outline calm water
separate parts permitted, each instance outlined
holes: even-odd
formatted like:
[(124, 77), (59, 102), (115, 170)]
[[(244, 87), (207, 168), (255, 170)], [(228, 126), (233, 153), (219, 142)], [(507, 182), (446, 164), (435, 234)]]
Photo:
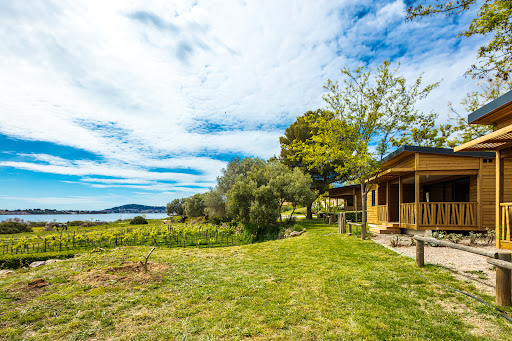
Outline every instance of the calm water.
[[(130, 219), (136, 216), (140, 216), (143, 214), (129, 213), (111, 213), (109, 214), (66, 214), (44, 215), (0, 215), (0, 221), (6, 220), (10, 218), (18, 218), (22, 219), (26, 221), (35, 221), (33, 222), (47, 221), (66, 222), (79, 220), (82, 221), (103, 221), (110, 222), (115, 221), (119, 219)], [(160, 219), (168, 217), (166, 213), (147, 213), (145, 215), (147, 219)]]

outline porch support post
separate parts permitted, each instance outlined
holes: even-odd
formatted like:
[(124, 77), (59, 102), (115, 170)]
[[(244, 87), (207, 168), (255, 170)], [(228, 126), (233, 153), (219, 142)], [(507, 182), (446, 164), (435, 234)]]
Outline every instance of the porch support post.
[(399, 176), (399, 192), (398, 194), (399, 198), (398, 202), (399, 201), (399, 225), (401, 228), (402, 220), (402, 206), (401, 206), (403, 198), (402, 180), (402, 177)]
[(482, 214), (482, 176), (483, 160), (484, 159), (480, 158), (479, 167), (479, 171), (477, 177), (477, 219), (478, 229), (482, 229), (483, 225)]
[(495, 199), (496, 205), (496, 248), (500, 248), (500, 226), (502, 225), (501, 218), (501, 209), (500, 205), (503, 201), (504, 177), (504, 161), (501, 157), (501, 151), (497, 150), (496, 153), (496, 195)]
[(421, 216), (420, 211), (420, 176), (418, 172), (415, 172), (415, 222), (415, 226), (417, 230), (419, 229), (420, 219)]
[(390, 193), (390, 186), (389, 182), (390, 181), (386, 182), (386, 196), (387, 214), (388, 218), (387, 220), (389, 223), (390, 219), (390, 207), (389, 203)]

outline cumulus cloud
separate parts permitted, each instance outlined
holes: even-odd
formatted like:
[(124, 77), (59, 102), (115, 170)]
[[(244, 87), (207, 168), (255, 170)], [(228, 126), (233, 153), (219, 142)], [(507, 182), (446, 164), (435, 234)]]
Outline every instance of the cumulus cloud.
[(83, 150), (98, 156), (100, 160), (72, 160), (53, 155), (27, 152), (14, 158), (2, 157), (0, 166), (50, 174), (73, 175), (80, 177), (78, 182), (94, 187), (144, 189), (150, 191), (202, 191), (212, 185), (226, 163), (226, 156), (240, 155), (267, 158), (279, 153), (279, 137), (290, 123), (305, 111), (323, 107), (322, 88), (328, 78), (338, 79), (340, 67), (375, 66), (387, 59), (401, 62), (403, 72), (411, 79), (423, 73), (427, 82), (443, 80), (441, 87), (419, 107), (425, 111), (435, 110), (443, 114), (447, 100), (456, 101), (475, 84), (461, 76), (472, 61), (480, 41), (476, 39), (462, 41), (455, 36), (468, 22), (466, 15), (455, 21), (432, 19), (409, 23), (404, 22), (404, 0), (286, 2), (264, 1), (120, 1), (33, 1), (29, 2), (13, 1), (0, 4), (0, 78), (0, 133), (21, 140), (42, 141)]

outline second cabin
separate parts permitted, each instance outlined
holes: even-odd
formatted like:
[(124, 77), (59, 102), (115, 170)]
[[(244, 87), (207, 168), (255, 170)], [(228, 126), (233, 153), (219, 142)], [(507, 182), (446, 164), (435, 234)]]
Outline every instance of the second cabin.
[[(491, 152), (472, 152), (456, 153), (451, 149), (409, 146), (403, 146), (386, 157), (381, 167), (382, 170), (374, 180), (367, 198), (367, 219), (373, 231), (379, 233), (398, 233), (402, 230), (410, 233), (438, 229), (442, 230), (479, 231), (494, 229), (495, 223), (494, 209), (495, 205), (495, 154)], [(512, 201), (512, 191), (505, 193), (506, 200)], [(357, 191), (353, 198), (360, 196), (360, 189), (350, 186), (352, 190)], [(336, 192), (344, 192), (343, 187), (334, 190)]]

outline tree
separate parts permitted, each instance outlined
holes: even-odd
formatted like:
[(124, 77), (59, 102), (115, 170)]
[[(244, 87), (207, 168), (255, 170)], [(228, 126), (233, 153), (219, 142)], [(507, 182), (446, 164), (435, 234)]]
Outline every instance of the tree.
[(297, 204), (302, 204), (310, 207), (316, 196), (310, 189), (312, 182), (311, 176), (305, 174), (298, 168), (291, 169), (284, 164), (284, 163), (277, 161), (267, 163), (267, 167), (269, 171), (269, 185), (272, 189), (277, 199), (279, 206), (279, 218), (282, 223), (281, 209), (285, 201), (286, 202), (293, 202)]
[(166, 205), (166, 213), (169, 215), (175, 214), (180, 216), (184, 215), (184, 206), (183, 208), (184, 203), (184, 199), (174, 199), (174, 200)]
[[(296, 121), (289, 126), (285, 131), (284, 136), (280, 137), (281, 152), (280, 157), (283, 163), (289, 167), (293, 168), (298, 167), (304, 172), (312, 176), (312, 189), (316, 190), (317, 196), (325, 192), (333, 182), (340, 181), (340, 176), (335, 170), (336, 165), (331, 163), (313, 166), (310, 170), (300, 155), (300, 151), (295, 147), (302, 142), (310, 141), (312, 136), (316, 131), (313, 122), (322, 117), (328, 119), (332, 114), (331, 112), (319, 109), (314, 111), (307, 111), (304, 115), (297, 117)], [(308, 204), (306, 218), (311, 219), (312, 215), (311, 204)]]
[(217, 189), (221, 194), (226, 195), (227, 193), (236, 181), (239, 176), (246, 176), (249, 171), (255, 166), (259, 166), (264, 164), (266, 162), (264, 160), (257, 158), (245, 158), (241, 159), (238, 156), (232, 159), (231, 159), (225, 169), (222, 169), (222, 176), (217, 177)]
[(361, 185), (361, 189), (363, 206), (362, 223), (366, 225), (367, 219), (366, 209), (367, 203), (367, 195), (373, 184), (379, 171), (382, 160), (391, 146), (390, 138), (396, 138), (404, 133), (413, 122), (417, 121), (419, 114), (415, 108), (415, 103), (428, 95), (439, 84), (437, 83), (421, 87), (422, 79), (418, 78), (411, 86), (407, 86), (405, 78), (396, 74), (399, 66), (394, 70), (390, 70), (390, 62), (386, 61), (377, 68), (376, 75), (371, 79), (372, 71), (364, 72), (362, 66), (353, 71), (347, 68), (341, 69), (341, 73), (346, 76), (343, 88), (336, 82), (329, 80), (324, 88), (328, 91), (324, 98), (333, 114), (332, 118), (328, 119), (322, 118), (311, 122), (317, 130), (316, 134), (311, 137), (311, 142), (297, 144), (302, 158), (311, 167), (329, 162), (334, 162), (339, 165), (334, 169), (340, 174), (348, 174)]
[(239, 176), (227, 194), (226, 206), (229, 214), (243, 223), (252, 230), (251, 232), (257, 236), (259, 235), (266, 225), (274, 224), (280, 216), (280, 211), (282, 206), (285, 201), (293, 201), (307, 204), (314, 200), (314, 194), (310, 191), (311, 181), (311, 177), (305, 174), (298, 168), (292, 170), (279, 161), (273, 161), (253, 167), (244, 178)]
[(189, 217), (196, 217), (203, 216), (205, 213), (204, 194), (202, 194), (198, 193), (184, 200), (184, 208), (185, 214)]
[[(451, 103), (449, 103), (449, 109), (450, 113), (448, 123), (435, 126), (435, 122), (438, 118), (438, 114), (432, 114), (420, 117), (418, 124), (412, 127), (403, 135), (398, 139), (392, 139), (393, 145), (400, 146), (405, 144), (421, 146), (452, 148), (458, 145), (465, 143), (492, 132), (493, 127), (488, 125), (482, 125), (468, 124), (467, 119), (467, 114), (461, 115), (456, 111)], [(512, 89), (512, 79), (504, 80), (500, 77), (483, 81), (478, 84), (480, 89), (469, 93), (465, 96), (461, 103), (467, 113), (471, 113), (491, 101), (499, 97)]]
[(481, 1), (473, 0), (459, 0), (455, 1), (447, 0), (436, 0), (435, 6), (431, 0), (425, 5), (410, 6), (407, 10), (407, 20), (413, 20), (423, 17), (428, 17), (440, 14), (444, 14), (448, 17), (453, 16), (458, 16), (478, 5), (480, 6), (477, 17), (473, 19), (469, 27), (458, 35), (468, 37), (476, 35), (484, 35), (493, 34), (493, 38), (485, 45), (480, 47), (478, 53), (477, 58), (482, 60), (480, 65), (472, 65), (466, 74), (474, 77), (483, 78), (489, 74), (493, 74), (502, 79), (507, 79), (512, 67), (512, 1), (508, 0), (485, 0)]
[(220, 218), (225, 216), (226, 214), (225, 199), (223, 194), (216, 188), (209, 190), (209, 192), (205, 193), (204, 198), (205, 211), (210, 218)]

